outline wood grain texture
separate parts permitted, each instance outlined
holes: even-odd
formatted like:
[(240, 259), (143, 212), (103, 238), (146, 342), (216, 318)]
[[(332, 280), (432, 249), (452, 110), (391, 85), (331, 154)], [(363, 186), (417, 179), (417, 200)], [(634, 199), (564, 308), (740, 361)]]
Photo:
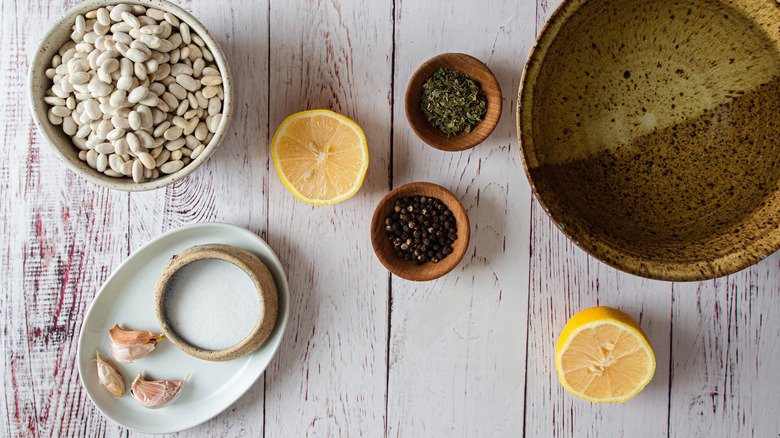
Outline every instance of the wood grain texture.
[[(525, 433), (546, 436), (662, 436), (667, 433), (671, 298), (672, 283), (648, 280), (618, 271), (592, 258), (570, 241), (553, 223), (534, 198), (532, 212), (532, 230), (531, 277), (528, 305), (529, 304)], [(596, 305), (604, 305), (618, 308), (635, 318), (648, 336), (656, 357), (656, 369), (653, 379), (643, 391), (630, 401), (620, 404), (596, 405), (569, 395), (559, 384), (554, 361), (555, 341), (569, 318), (579, 311)], [(559, 2), (554, 1), (538, 1), (539, 22), (543, 23)]]
[[(615, 270), (588, 256), (561, 233), (535, 202), (533, 211), (531, 269), (529, 304), (525, 433), (530, 435), (551, 436), (662, 436), (666, 434), (668, 411), (669, 338), (671, 322), (671, 283), (643, 279)], [(554, 358), (556, 340), (567, 320), (579, 311), (597, 305), (614, 307), (627, 313), (637, 321), (648, 336), (656, 357), (656, 370), (653, 378), (646, 388), (630, 401), (620, 404), (595, 404), (576, 398), (565, 391), (558, 381)]]
[(2, 94), (1, 124), (4, 128), (1, 141), (0, 204), (2, 227), (0, 269), (3, 293), (0, 299), (0, 317), (2, 345), (2, 378), (3, 396), (0, 436), (64, 436), (76, 434), (102, 435), (117, 430), (116, 426), (104, 419), (94, 408), (80, 385), (75, 359), (77, 338), (83, 315), (100, 285), (127, 254), (127, 195), (99, 188), (82, 180), (59, 163), (35, 129), (27, 104), (26, 87), (27, 69), (35, 47), (51, 21), (58, 17), (63, 6), (44, 1), (25, 2), (4, 0), (0, 5), (2, 25), (0, 37), (0, 90)]
[[(516, 88), (532, 41), (558, 0), (467, 2), (445, 8), (428, 0), (223, 1), (185, 0), (178, 2), (202, 21), (222, 46), (235, 78), (237, 105), (230, 133), (212, 158), (185, 180), (152, 193), (125, 194), (95, 187), (66, 170), (46, 148), (34, 127), (26, 103), (26, 70), (36, 43), (54, 19), (77, 2), (0, 0), (0, 143), (0, 325), (0, 436), (52, 436), (139, 437), (101, 416), (81, 387), (75, 365), (77, 335), (90, 302), (106, 278), (132, 251), (163, 232), (191, 222), (221, 221), (243, 226), (267, 238), (285, 266), (291, 285), (291, 319), (280, 351), (261, 381), (217, 418), (176, 436), (618, 436), (776, 436), (780, 431), (776, 366), (780, 353), (780, 253), (732, 276), (700, 283), (670, 283), (646, 280), (616, 271), (587, 256), (559, 232), (532, 198), (517, 149), (514, 119)], [(369, 225), (375, 206), (391, 187), (414, 181), (433, 181), (452, 191), (465, 205), (471, 224), (471, 240), (463, 261), (444, 278), (422, 284), (391, 277), (371, 252)], [(593, 406), (566, 393), (556, 381), (553, 356), (555, 340), (567, 319), (582, 308), (607, 304), (632, 314), (648, 334), (658, 362), (654, 378), (644, 391), (626, 404)], [(329, 108), (355, 119), (367, 134), (371, 161), (366, 181), (357, 196), (331, 207), (311, 207), (292, 197), (269, 167), (268, 145), (274, 130), (288, 114), (311, 108)], [(428, 147), (414, 135), (405, 118), (402, 100), (411, 74), (427, 59), (444, 52), (465, 52), (488, 64), (504, 90), (503, 113), (495, 132), (482, 144), (465, 152), (447, 153)]]
[(291, 294), (290, 321), (279, 352), (266, 373), (266, 436), (376, 436), (384, 431), (385, 409), (388, 274), (372, 254), (369, 228), (373, 208), (388, 189), (392, 39), (392, 2), (359, 0), (329, 1), (302, 1), (272, 1), (270, 6), (271, 62), (270, 87), (272, 91), (269, 116), (272, 134), (286, 116), (307, 109), (330, 109), (355, 120), (366, 133), (370, 160), (366, 178), (360, 191), (352, 198), (332, 206), (311, 206), (296, 199), (274, 174), (270, 179), (269, 242), (277, 252), (288, 274)]
[[(777, 406), (773, 385), (763, 387), (759, 381), (779, 381), (761, 361), (777, 355), (776, 334), (780, 328), (762, 317), (763, 313), (750, 315), (757, 310), (737, 309), (738, 302), (751, 301), (763, 290), (771, 297), (778, 295), (777, 254), (745, 271), (714, 281), (690, 283), (673, 283), (648, 280), (618, 271), (590, 257), (566, 238), (549, 219), (535, 199), (532, 214), (532, 275), (530, 287), (526, 425), (525, 434), (580, 436), (703, 436), (710, 435), (736, 436), (776, 434), (780, 428), (776, 424), (747, 414), (749, 407)], [(609, 305), (620, 309), (635, 317), (649, 337), (655, 353), (657, 365), (653, 380), (637, 397), (621, 405), (594, 405), (571, 396), (560, 387), (554, 368), (554, 342), (568, 318), (578, 311), (596, 305)], [(538, 30), (560, 2), (540, 0), (538, 4)], [(763, 348), (755, 346), (759, 337), (766, 332), (772, 340), (768, 342), (765, 335)], [(747, 359), (735, 359), (741, 351), (747, 351)], [(767, 312), (771, 311), (771, 298), (766, 298)], [(722, 309), (731, 302), (728, 316)], [(743, 334), (752, 325), (751, 337)], [(734, 391), (737, 382), (743, 387)]]
[(446, 8), (431, 1), (398, 1), (396, 5), (394, 141), (393, 146), (393, 185), (416, 181), (429, 181), (442, 185), (459, 197), (467, 210), (471, 224), (471, 243), (463, 260), (452, 272), (437, 280), (420, 284), (393, 277), (388, 402), (388, 436), (516, 436), (522, 429), (527, 293), (530, 190), (522, 170), (514, 132), (515, 93), (504, 93), (503, 113), (494, 133), (482, 144), (463, 152), (448, 153), (431, 148), (417, 138), (404, 118), (403, 96), (411, 76), (420, 65), (437, 54), (451, 52), (468, 53), (486, 64), (495, 74), (502, 89), (515, 90), (534, 34), (535, 5), (527, 2), (508, 2), (487, 7), (481, 2), (466, 2)]
[(749, 436), (764, 437), (777, 436), (780, 430), (780, 417), (776, 413), (776, 407), (780, 405), (780, 395), (777, 390), (777, 362), (780, 349), (780, 324), (776, 316), (780, 310), (780, 253), (776, 253), (757, 265), (724, 278), (706, 282), (675, 285), (673, 307), (672, 372), (670, 407), (670, 435), (679, 437), (694, 436)]
[[(198, 18), (220, 45), (230, 66), (235, 88), (236, 107), (229, 132), (212, 157), (202, 166), (186, 178), (166, 188), (150, 192), (130, 194), (129, 242), (132, 251), (164, 232), (195, 222), (224, 222), (244, 227), (265, 238), (267, 226), (267, 212), (268, 156), (265, 142), (268, 137), (268, 9), (251, 0), (232, 0), (228, 2), (214, 2), (206, 0), (189, 0), (178, 4)], [(262, 380), (230, 408), (211, 421), (176, 435), (181, 436), (257, 436), (263, 434), (263, 404), (264, 384)], [(130, 433), (131, 437), (145, 434)]]

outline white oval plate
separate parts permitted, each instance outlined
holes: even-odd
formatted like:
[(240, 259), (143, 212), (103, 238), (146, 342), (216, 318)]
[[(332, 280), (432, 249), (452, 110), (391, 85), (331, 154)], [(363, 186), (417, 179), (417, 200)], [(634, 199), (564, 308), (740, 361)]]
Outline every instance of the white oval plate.
[[(212, 418), (227, 408), (246, 392), (262, 374), (278, 349), (288, 320), (289, 294), (286, 276), (278, 259), (266, 242), (250, 231), (233, 225), (214, 223), (204, 223), (185, 226), (165, 233), (144, 245), (131, 255), (116, 269), (99, 290), (87, 313), (79, 336), (77, 360), (82, 385), (95, 405), (105, 416), (128, 429), (149, 433), (170, 433), (193, 427)], [(166, 340), (160, 342), (155, 350), (147, 356), (130, 364), (119, 363), (111, 356), (108, 330), (119, 323), (123, 328), (161, 332), (155, 315), (153, 299), (156, 280), (165, 265), (172, 256), (191, 246), (211, 243), (227, 244), (248, 250), (259, 257), (272, 273), (278, 290), (279, 310), (275, 328), (262, 346), (252, 353), (236, 360), (221, 362), (204, 361), (188, 355)], [(147, 379), (180, 380), (190, 374), (178, 398), (162, 409), (148, 409), (141, 406), (129, 393), (129, 386), (140, 370)], [(112, 361), (124, 378), (128, 392), (123, 398), (114, 398), (98, 381), (95, 361), (95, 349), (100, 350), (101, 356)]]

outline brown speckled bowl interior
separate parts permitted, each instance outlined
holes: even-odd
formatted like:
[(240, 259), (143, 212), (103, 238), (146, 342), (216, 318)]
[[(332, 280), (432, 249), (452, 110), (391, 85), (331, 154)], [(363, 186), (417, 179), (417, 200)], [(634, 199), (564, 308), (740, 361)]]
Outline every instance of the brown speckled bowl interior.
[(536, 196), (560, 229), (586, 251), (611, 266), (645, 277), (670, 280), (699, 280), (728, 274), (751, 265), (780, 247), (780, 7), (775, 0), (721, 1), (717, 0), (566, 0), (546, 24), (529, 58), (519, 92), (518, 133), (526, 170)]

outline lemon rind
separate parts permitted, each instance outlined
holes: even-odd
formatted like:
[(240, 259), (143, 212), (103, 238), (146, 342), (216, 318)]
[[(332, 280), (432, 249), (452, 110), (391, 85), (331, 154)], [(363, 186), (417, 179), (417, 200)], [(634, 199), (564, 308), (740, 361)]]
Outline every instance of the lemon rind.
[[(285, 187), (298, 199), (308, 204), (322, 206), (332, 205), (350, 198), (358, 192), (364, 182), (369, 163), (369, 157), (366, 138), (362, 129), (357, 123), (345, 116), (329, 110), (308, 110), (290, 115), (282, 122), (273, 137), (271, 143), (271, 150), (275, 168), (280, 179)], [(365, 161), (360, 170), (360, 177), (353, 186), (353, 189), (332, 199), (313, 199), (303, 196), (295, 187), (281, 168), (277, 151), (274, 145), (278, 137), (283, 134), (286, 130), (288, 122), (307, 115), (316, 115), (318, 114), (324, 114), (338, 119), (357, 131), (362, 148), (365, 153)]]
[[(583, 324), (569, 331), (568, 335), (563, 344), (556, 345), (555, 358), (556, 368), (559, 380), (561, 384), (568, 392), (577, 397), (593, 403), (603, 403), (624, 402), (634, 397), (646, 387), (652, 379), (656, 366), (655, 357), (646, 335), (642, 330), (619, 320), (608, 318), (597, 320)], [(562, 368), (562, 358), (563, 352), (567, 350), (575, 336), (584, 330), (609, 323), (633, 334), (639, 339), (641, 348), (647, 353), (651, 360), (651, 364), (646, 375), (644, 380), (630, 393), (623, 396), (617, 397), (599, 399), (590, 397), (576, 390), (569, 385), (565, 378), (565, 374)]]

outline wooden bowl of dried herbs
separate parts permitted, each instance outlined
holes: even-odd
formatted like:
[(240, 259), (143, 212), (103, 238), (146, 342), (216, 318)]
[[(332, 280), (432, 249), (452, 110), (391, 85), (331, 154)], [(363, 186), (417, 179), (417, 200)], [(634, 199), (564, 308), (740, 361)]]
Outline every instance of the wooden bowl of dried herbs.
[(446, 151), (461, 151), (472, 148), (486, 139), (493, 131), (499, 120), (502, 107), (502, 96), (500, 87), (494, 75), (486, 65), (472, 56), (460, 53), (445, 53), (432, 58), (420, 66), (412, 76), (405, 95), (405, 108), (408, 121), (418, 137), (432, 147)]

